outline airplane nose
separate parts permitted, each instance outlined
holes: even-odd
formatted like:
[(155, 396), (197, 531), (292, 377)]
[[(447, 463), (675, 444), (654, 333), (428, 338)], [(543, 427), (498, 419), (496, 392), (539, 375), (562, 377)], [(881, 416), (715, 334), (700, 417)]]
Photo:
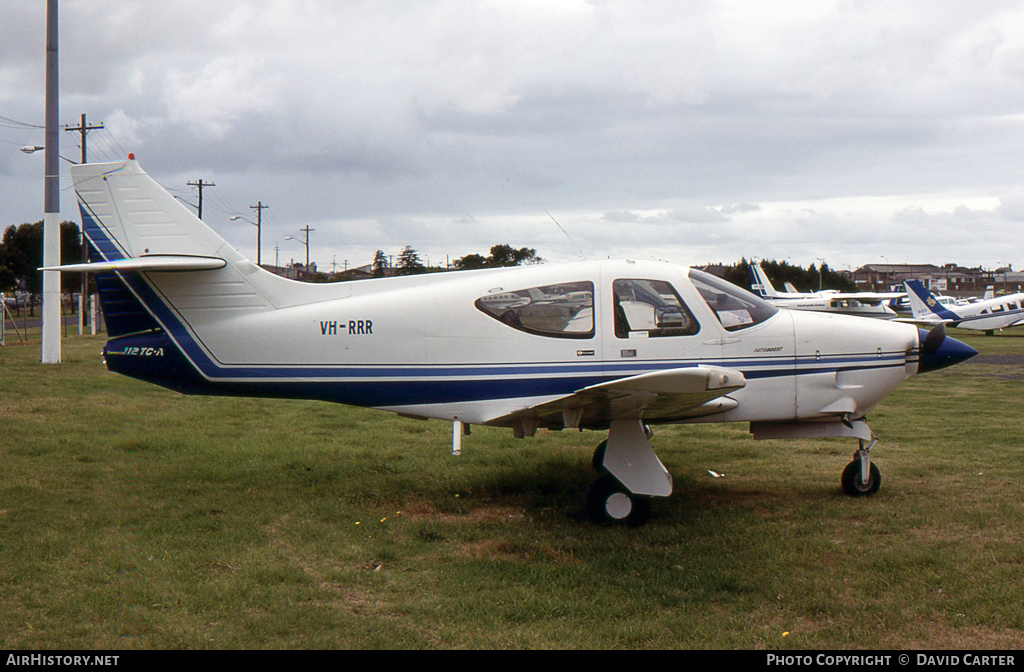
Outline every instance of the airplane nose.
[(941, 325), (928, 332), (919, 328), (920, 354), (918, 368), (918, 374), (940, 369), (954, 365), (966, 360), (978, 354), (976, 349), (958, 340), (945, 336), (945, 326)]

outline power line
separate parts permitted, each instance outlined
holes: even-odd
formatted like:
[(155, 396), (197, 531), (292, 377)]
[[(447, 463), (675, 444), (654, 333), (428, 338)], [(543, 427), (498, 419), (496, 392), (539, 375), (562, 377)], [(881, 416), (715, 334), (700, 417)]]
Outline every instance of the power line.
[(109, 136), (110, 139), (120, 152), (121, 156), (127, 156), (128, 152), (121, 146), (116, 137), (109, 130), (105, 130), (105, 133), (103, 134), (105, 142), (107, 142), (108, 147), (110, 147), (112, 151), (114, 151), (114, 147), (110, 145), (110, 141), (106, 140), (105, 136)]
[(0, 115), (0, 126), (10, 128), (45, 129), (45, 126), (23, 122)]
[(214, 203), (212, 203), (216, 210), (219, 201), (219, 208), (221, 212), (234, 215), (243, 215), (242, 211), (233, 204), (229, 202), (223, 194), (222, 190), (218, 189), (214, 189), (212, 192)]
[(268, 222), (271, 228), (275, 230), (280, 236), (285, 237), (289, 235), (287, 231), (283, 225), (278, 221), (273, 213), (268, 213), (269, 217), (269, 221)]
[(119, 160), (119, 156), (124, 156), (124, 154), (119, 155), (117, 151), (115, 150), (106, 136), (107, 134), (98, 134), (96, 140), (103, 145), (98, 147), (96, 142), (94, 141), (92, 148), (93, 155), (98, 154), (103, 161), (110, 162)]

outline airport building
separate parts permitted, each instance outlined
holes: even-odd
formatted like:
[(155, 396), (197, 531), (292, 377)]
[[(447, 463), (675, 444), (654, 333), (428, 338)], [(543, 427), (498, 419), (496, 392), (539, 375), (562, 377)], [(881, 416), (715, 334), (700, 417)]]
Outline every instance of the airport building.
[(1013, 271), (1012, 266), (995, 269), (968, 268), (952, 263), (939, 266), (932, 264), (893, 264), (881, 263), (864, 265), (850, 274), (857, 287), (865, 291), (902, 291), (904, 281), (910, 279), (919, 279), (932, 291), (946, 293), (953, 295), (982, 295), (990, 285), (997, 294), (1019, 292), (1024, 284), (1024, 273)]

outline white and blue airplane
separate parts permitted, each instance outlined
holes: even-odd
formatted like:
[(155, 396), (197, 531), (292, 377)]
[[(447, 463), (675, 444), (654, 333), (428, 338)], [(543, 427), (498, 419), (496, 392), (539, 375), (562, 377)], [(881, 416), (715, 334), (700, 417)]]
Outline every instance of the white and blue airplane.
[(880, 319), (894, 319), (899, 314), (886, 304), (905, 296), (904, 293), (847, 292), (830, 289), (805, 293), (797, 292), (790, 282), (785, 283), (786, 291), (777, 291), (759, 263), (750, 263), (749, 268), (753, 291), (772, 305), (793, 310), (806, 310)]
[(473, 424), (511, 428), (517, 437), (533, 436), (539, 428), (608, 430), (607, 439), (595, 450), (594, 465), (601, 474), (588, 496), (588, 509), (602, 522), (637, 524), (647, 515), (651, 499), (672, 493), (673, 478), (651, 448), (651, 424), (748, 421), (755, 438), (844, 437), (859, 439), (859, 448), (840, 481), (850, 496), (877, 492), (881, 476), (869, 453), (877, 441), (864, 416), (908, 377), (961, 362), (977, 351), (947, 336), (942, 325), (928, 333), (909, 325), (823, 314), (784, 311), (710, 274), (667, 263), (640, 261), (594, 261), (376, 279), (332, 284), (304, 284), (271, 274), (247, 259), (164, 190), (131, 159), (124, 162), (75, 166), (71, 168), (92, 262), (59, 269), (94, 271), (110, 337), (103, 352), (108, 369), (184, 393), (310, 399), (354, 405), (453, 423), (453, 452), (460, 453), (463, 433)]
[(959, 328), (981, 330), (991, 335), (997, 330), (1024, 325), (1024, 293), (1011, 294), (962, 304), (942, 301), (928, 290), (920, 280), (912, 279), (905, 282), (912, 308), (914, 319), (918, 324), (945, 324)]

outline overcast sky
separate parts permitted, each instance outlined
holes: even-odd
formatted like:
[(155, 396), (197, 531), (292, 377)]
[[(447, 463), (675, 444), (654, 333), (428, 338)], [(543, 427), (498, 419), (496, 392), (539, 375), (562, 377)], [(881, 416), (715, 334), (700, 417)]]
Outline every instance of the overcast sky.
[[(245, 254), (256, 258), (255, 227), (230, 215), (256, 216), (249, 206), (264, 202), (263, 262), (303, 260), (300, 228), (311, 226), (311, 256), (322, 269), (369, 263), (378, 248), (392, 255), (409, 244), (435, 264), (502, 243), (531, 247), (549, 261), (612, 257), (654, 258), (690, 264), (768, 257), (805, 265), (822, 258), (839, 269), (873, 262), (1024, 266), (1024, 2), (923, 0), (750, 2), (582, 0), (276, 0), (62, 0), (60, 17), (61, 123), (76, 126), (82, 113), (106, 128), (89, 134), (90, 161), (123, 159), (132, 151), (149, 174), (187, 202), (196, 202), (195, 180), (217, 183), (204, 191), (204, 219)], [(45, 2), (2, 0), (0, 31), (0, 117), (42, 126), (44, 111)], [(18, 147), (43, 143), (43, 131), (0, 121), (0, 226), (42, 219), (43, 154), (24, 155)], [(61, 209), (63, 217), (80, 221), (65, 163)], [(62, 155), (80, 157), (78, 134), (62, 132)]]

